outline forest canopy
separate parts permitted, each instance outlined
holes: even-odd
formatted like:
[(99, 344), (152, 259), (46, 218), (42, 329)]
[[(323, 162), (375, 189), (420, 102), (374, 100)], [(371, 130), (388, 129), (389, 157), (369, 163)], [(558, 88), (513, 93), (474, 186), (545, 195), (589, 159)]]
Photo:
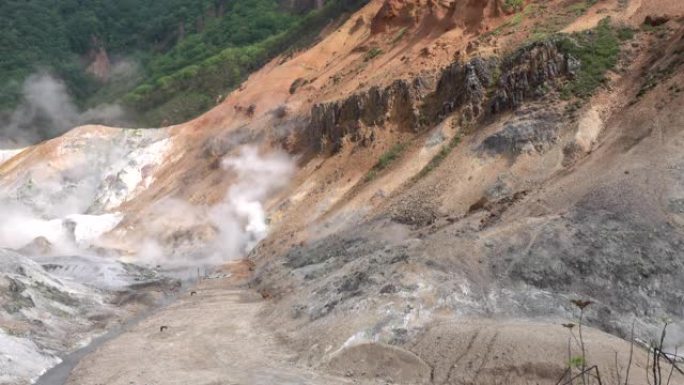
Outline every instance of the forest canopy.
[[(23, 80), (35, 72), (48, 72), (65, 82), (69, 92), (79, 106), (84, 108), (99, 103), (121, 102), (137, 115), (139, 124), (157, 125), (163, 122), (177, 122), (191, 118), (208, 109), (216, 99), (238, 85), (251, 72), (271, 58), (306, 39), (311, 40), (325, 25), (345, 12), (356, 9), (363, 2), (351, 0), (331, 0), (320, 9), (315, 9), (315, 2), (296, 7), (273, 0), (5, 0), (0, 5), (0, 112), (11, 110), (21, 101)], [(92, 58), (100, 49), (104, 49), (111, 61), (126, 60), (136, 63), (136, 75), (106, 83), (97, 80), (85, 70)]]

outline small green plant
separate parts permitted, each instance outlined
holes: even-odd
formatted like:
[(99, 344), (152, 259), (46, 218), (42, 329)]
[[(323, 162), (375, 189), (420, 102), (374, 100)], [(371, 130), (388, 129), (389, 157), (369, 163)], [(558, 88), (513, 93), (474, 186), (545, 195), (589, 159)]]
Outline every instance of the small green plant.
[[(508, 30), (517, 26), (523, 21), (524, 17), (530, 13), (526, 10), (526, 12), (518, 13), (512, 17), (507, 21), (495, 29), (479, 36), (478, 40), (482, 41), (483, 40), (490, 36), (498, 36), (502, 34), (506, 30)], [(506, 12), (511, 12), (518, 9), (511, 8)], [(519, 9), (522, 9), (522, 3), (519, 7)], [(514, 31), (513, 29), (508, 33), (513, 33)], [(528, 9), (532, 9), (532, 7), (528, 7)], [(510, 6), (513, 7), (513, 5)]]
[(506, 12), (514, 12), (521, 11), (524, 7), (524, 0), (505, 0), (503, 7)]
[[(574, 306), (578, 308), (580, 312), (577, 324), (573, 323), (562, 324), (562, 326), (568, 329), (571, 337), (568, 341), (568, 366), (558, 383), (565, 385), (574, 384), (574, 380), (579, 378), (582, 385), (586, 385), (590, 383), (592, 376), (597, 379), (599, 384), (601, 384), (601, 377), (597, 366), (588, 367), (586, 351), (582, 328), (585, 309), (594, 302), (587, 300), (576, 299), (571, 301)], [(572, 349), (571, 345), (573, 340), (580, 347), (580, 355), (572, 356)], [(573, 331), (576, 325), (579, 333), (577, 338)], [(574, 374), (575, 370), (579, 370), (579, 374)]]
[(640, 28), (641, 28), (642, 31), (647, 32), (655, 32), (663, 29), (663, 25), (658, 26), (654, 26), (650, 24), (646, 23), (643, 23)]
[(573, 12), (578, 16), (586, 12), (589, 8), (597, 3), (597, 0), (585, 0), (567, 7), (569, 8), (567, 9)]
[(393, 145), (389, 150), (382, 154), (376, 163), (371, 169), (366, 176), (366, 181), (372, 180), (376, 177), (379, 172), (385, 169), (394, 161), (400, 157), (402, 153), (406, 150), (407, 146), (405, 143), (398, 143)]
[(620, 27), (617, 31), (617, 37), (622, 41), (626, 41), (634, 39), (635, 31), (629, 27), (623, 26), (624, 27)]
[(569, 366), (575, 368), (580, 368), (586, 365), (586, 363), (585, 359), (581, 356), (572, 356), (569, 362)]
[(446, 144), (442, 148), (419, 173), (415, 177), (416, 180), (421, 178), (425, 176), (440, 165), (445, 158), (450, 154), (452, 150), (460, 144), (461, 140), (461, 136), (457, 134)]
[(538, 31), (534, 30), (528, 39), (531, 42), (535, 42), (544, 40), (548, 38), (549, 37), (549, 33), (541, 31)]
[[(587, 307), (592, 304), (592, 301), (586, 300), (581, 300), (579, 299), (571, 301), (574, 305), (580, 309), (580, 313), (578, 325), (579, 340), (581, 349), (581, 358), (580, 367), (583, 373), (586, 372), (587, 363), (586, 358), (586, 352), (584, 340), (582, 331), (583, 321), (584, 312)], [(586, 378), (587, 377), (583, 376), (583, 382), (586, 383)]]
[(568, 7), (568, 10), (576, 14), (576, 15), (580, 15), (584, 13), (588, 8), (586, 2), (579, 2)]
[(496, 92), (499, 85), (502, 74), (501, 68), (498, 65), (493, 68), (492, 72), (491, 81), (488, 86), (487, 91), (487, 95), (489, 98), (493, 97)]
[(396, 33), (392, 40), (392, 44), (395, 44), (402, 39), (405, 35), (407, 31), (407, 27), (403, 27)]
[(497, 65), (492, 71), (492, 78), (491, 85), (496, 86), (499, 84), (502, 74), (502, 72), (500, 66)]
[(518, 13), (509, 20), (506, 24), (507, 27), (513, 27), (519, 25), (523, 20), (523, 13)]
[[(603, 384), (598, 365), (589, 366), (582, 330), (584, 316), (587, 307), (593, 303), (592, 301), (577, 299), (570, 302), (580, 310), (578, 323), (568, 323), (562, 324), (570, 333), (568, 340), (568, 358), (567, 367), (557, 385), (572, 385), (579, 384), (584, 385)], [(678, 366), (678, 361), (682, 358), (675, 347), (674, 352), (669, 352), (664, 350), (667, 328), (671, 321), (665, 317), (659, 338), (655, 338), (650, 343), (648, 349), (648, 358), (646, 366), (646, 383), (650, 385), (670, 385), (674, 371), (684, 375), (684, 370)], [(630, 347), (628, 361), (626, 366), (624, 380), (622, 376), (622, 371), (618, 363), (618, 353), (615, 351), (615, 376), (617, 380), (616, 385), (630, 385), (630, 372), (633, 362), (635, 342), (635, 319), (632, 323), (630, 342)], [(580, 355), (572, 355), (572, 341), (582, 350)], [(576, 326), (578, 330), (579, 338), (573, 333)]]
[(369, 61), (382, 54), (383, 54), (383, 50), (377, 47), (373, 47), (366, 53), (365, 57), (365, 61)]
[(640, 98), (661, 83), (674, 72), (673, 67), (667, 67), (663, 68), (659, 68), (653, 72), (649, 73), (637, 94), (637, 98)]

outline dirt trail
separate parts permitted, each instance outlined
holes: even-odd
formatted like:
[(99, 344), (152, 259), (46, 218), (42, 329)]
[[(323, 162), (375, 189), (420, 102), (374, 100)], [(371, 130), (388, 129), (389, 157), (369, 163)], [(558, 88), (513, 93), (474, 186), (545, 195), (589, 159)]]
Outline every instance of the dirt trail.
[[(175, 303), (144, 320), (128, 331), (110, 341), (82, 360), (72, 373), (67, 383), (71, 385), (190, 384), (197, 385), (224, 384), (228, 385), (313, 384), (348, 384), (348, 380), (319, 375), (291, 363), (291, 356), (278, 344), (274, 335), (259, 329), (257, 317), (264, 304), (260, 296), (231, 286), (231, 278), (217, 278), (203, 281), (196, 290), (197, 295), (186, 294)], [(167, 330), (160, 332), (161, 325), (169, 326)]]

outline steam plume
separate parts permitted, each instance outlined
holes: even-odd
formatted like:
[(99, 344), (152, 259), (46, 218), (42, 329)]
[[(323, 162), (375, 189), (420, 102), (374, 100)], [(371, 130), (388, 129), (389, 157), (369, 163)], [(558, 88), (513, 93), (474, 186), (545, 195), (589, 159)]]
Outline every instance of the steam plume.
[(113, 124), (120, 124), (125, 122), (124, 112), (119, 105), (103, 105), (84, 111), (79, 111), (69, 94), (64, 83), (48, 74), (42, 73), (33, 75), (26, 79), (22, 91), (23, 101), (13, 112), (6, 121), (0, 121), (0, 146), (5, 148), (24, 146), (57, 136), (76, 126), (88, 123)]
[(261, 155), (256, 147), (246, 146), (236, 155), (223, 158), (222, 167), (228, 175), (235, 175), (235, 181), (229, 188), (221, 202), (211, 207), (191, 205), (178, 199), (167, 199), (156, 204), (148, 217), (145, 228), (152, 233), (163, 234), (160, 239), (147, 239), (138, 251), (139, 261), (148, 263), (173, 265), (202, 264), (215, 264), (244, 257), (260, 241), (267, 235), (269, 227), (267, 214), (264, 206), (274, 193), (286, 186), (289, 182), (295, 167), (292, 159), (284, 153), (278, 152)]

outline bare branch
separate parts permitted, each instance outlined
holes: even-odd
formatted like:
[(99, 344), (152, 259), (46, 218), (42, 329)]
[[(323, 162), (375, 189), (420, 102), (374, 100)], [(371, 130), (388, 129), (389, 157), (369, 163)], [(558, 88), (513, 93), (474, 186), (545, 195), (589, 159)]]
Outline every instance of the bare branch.
[(628, 363), (626, 370), (625, 380), (624, 385), (629, 385), (629, 376), (633, 358), (634, 342), (634, 331), (636, 319), (634, 319), (632, 323), (630, 341), (630, 351)]
[[(671, 367), (670, 372), (668, 376), (668, 379), (666, 385), (669, 385), (672, 377), (673, 372), (676, 366), (673, 362), (671, 365)], [(675, 357), (677, 354), (677, 347), (675, 347)], [(667, 359), (667, 356), (666, 357)]]
[(614, 361), (615, 367), (615, 372), (618, 384), (621, 384), (621, 379), (620, 368), (618, 362), (618, 353), (619, 352), (615, 351), (615, 363)]

